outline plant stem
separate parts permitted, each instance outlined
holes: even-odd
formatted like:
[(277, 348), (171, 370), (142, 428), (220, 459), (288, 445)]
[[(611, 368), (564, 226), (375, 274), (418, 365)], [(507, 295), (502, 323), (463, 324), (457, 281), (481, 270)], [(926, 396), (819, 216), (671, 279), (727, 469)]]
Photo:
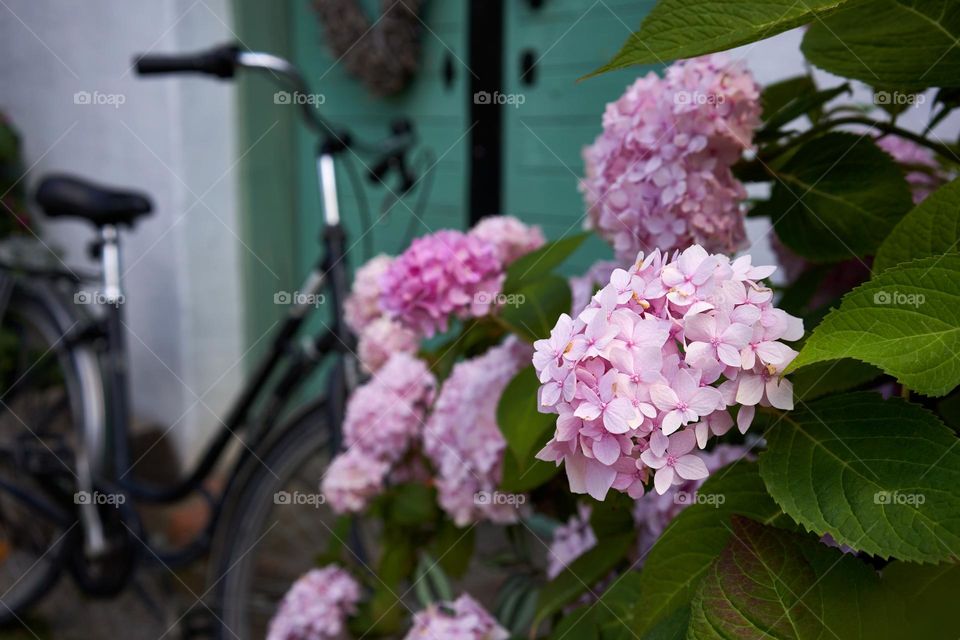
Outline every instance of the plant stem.
[(874, 120), (864, 116), (849, 116), (822, 122), (812, 127), (784, 144), (758, 156), (765, 163), (773, 160), (791, 148), (815, 137), (833, 128), (846, 125), (860, 125), (872, 127), (886, 134), (893, 134), (929, 148), (948, 161), (954, 163), (960, 162), (960, 158), (952, 148), (946, 145), (930, 141), (922, 135), (903, 129), (893, 124)]

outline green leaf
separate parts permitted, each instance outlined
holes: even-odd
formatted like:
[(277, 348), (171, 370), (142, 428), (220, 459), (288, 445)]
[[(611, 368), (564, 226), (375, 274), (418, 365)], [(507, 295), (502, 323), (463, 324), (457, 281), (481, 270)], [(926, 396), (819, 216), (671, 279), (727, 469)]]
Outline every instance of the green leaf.
[(794, 102), (799, 96), (815, 92), (817, 89), (815, 81), (811, 75), (804, 75), (796, 76), (767, 85), (763, 89), (760, 97), (761, 101), (762, 118), (764, 122), (768, 122), (788, 105)]
[(648, 632), (643, 635), (643, 640), (684, 640), (687, 636), (687, 630), (689, 625), (690, 609), (687, 605), (677, 609), (662, 619), (651, 628)]
[(475, 537), (475, 527), (460, 528), (447, 519), (443, 519), (433, 545), (437, 557), (441, 566), (445, 572), (456, 578), (463, 576), (469, 566), (473, 554)]
[(497, 409), (497, 420), (500, 430), (517, 460), (525, 464), (534, 453), (542, 447), (550, 435), (555, 424), (556, 415), (539, 412), (537, 407), (538, 389), (540, 385), (532, 365), (520, 371), (508, 384), (499, 401)]
[(424, 607), (433, 602), (452, 600), (454, 596), (451, 585), (439, 562), (427, 553), (422, 553), (416, 567), (414, 575), (414, 585), (417, 589), (417, 594)]
[(524, 286), (546, 276), (562, 263), (582, 244), (589, 234), (581, 233), (547, 243), (539, 249), (518, 259), (508, 267), (503, 292), (507, 294), (517, 292)]
[(501, 308), (499, 318), (502, 323), (518, 336), (530, 342), (548, 337), (558, 318), (563, 313), (569, 313), (571, 305), (571, 294), (568, 282), (565, 278), (554, 275), (548, 275), (523, 286), (508, 295), (506, 304)]
[(632, 513), (635, 501), (624, 494), (617, 493), (612, 495), (608, 495), (606, 501), (593, 501), (590, 519), (590, 526), (597, 538), (601, 539), (629, 532), (635, 530), (635, 524)]
[(600, 611), (599, 627), (603, 640), (628, 640), (636, 637), (633, 631), (635, 610), (637, 601), (640, 595), (640, 573), (633, 570), (628, 570), (617, 577), (602, 595), (596, 608)]
[(418, 525), (432, 521), (437, 513), (436, 493), (434, 489), (419, 483), (411, 483), (400, 484), (384, 495), (385, 519), (392, 523), (403, 526)]
[(785, 126), (802, 115), (809, 114), (811, 122), (816, 122), (825, 104), (843, 93), (852, 93), (849, 85), (845, 84), (829, 89), (817, 91), (812, 79), (807, 76), (794, 79), (794, 81), (807, 79), (810, 86), (801, 86), (799, 82), (793, 88), (796, 92), (792, 98), (775, 111), (764, 112), (764, 126), (758, 133), (758, 139), (768, 138)]
[(691, 640), (738, 637), (815, 638), (822, 630), (823, 604), (816, 574), (796, 545), (793, 535), (740, 518), (734, 518), (731, 531), (732, 539), (705, 575), (692, 602), (688, 636)]
[(870, 382), (882, 375), (881, 371), (872, 365), (853, 359), (844, 359), (838, 361), (824, 362), (802, 368), (790, 377), (794, 388), (794, 396), (797, 401), (804, 401), (808, 402), (822, 396), (833, 393), (850, 390)]
[(903, 262), (925, 257), (960, 251), (960, 180), (953, 180), (929, 196), (912, 210), (898, 223), (880, 246), (873, 264), (873, 269), (876, 274)]
[(823, 16), (845, 4), (846, 0), (809, 0), (797, 3), (787, 0), (660, 0), (644, 20), (639, 30), (630, 37), (611, 61), (590, 75), (594, 75), (638, 64), (663, 64), (674, 59), (687, 58), (724, 50), (764, 39), (809, 22), (817, 16)]
[(879, 574), (871, 567), (853, 556), (828, 547), (813, 539), (738, 518), (734, 520), (730, 542), (702, 581), (693, 602), (687, 638), (692, 640), (726, 638), (796, 638), (801, 640), (835, 638), (910, 638), (939, 639), (956, 638), (959, 626), (953, 607), (960, 582), (956, 565), (933, 567), (892, 563)]
[(856, 256), (873, 255), (886, 236), (912, 206), (910, 191), (899, 166), (869, 138), (849, 133), (832, 132), (806, 142), (781, 166), (772, 168), (776, 177), (770, 199), (756, 206), (755, 213), (770, 216), (779, 238), (796, 253), (815, 262), (841, 261)]
[(561, 468), (554, 463), (542, 461), (532, 457), (522, 464), (518, 463), (511, 451), (507, 450), (504, 455), (502, 479), (499, 486), (500, 491), (519, 493), (530, 491), (542, 485), (558, 473)]
[(539, 594), (537, 612), (534, 622), (536, 627), (545, 619), (558, 612), (567, 604), (586, 592), (593, 590), (596, 582), (602, 578), (624, 558), (627, 552), (635, 543), (635, 534), (632, 532), (608, 538), (576, 559), (551, 581), (545, 585)]
[(886, 270), (844, 296), (839, 308), (830, 312), (809, 337), (787, 372), (810, 364), (843, 358), (855, 358), (877, 366), (919, 393), (934, 396), (945, 395), (960, 383), (960, 254), (949, 254), (914, 261)]
[(645, 558), (635, 614), (635, 631), (641, 636), (658, 626), (658, 623), (689, 603), (701, 578), (723, 549), (730, 535), (728, 520), (732, 514), (740, 514), (768, 523), (786, 519), (768, 494), (754, 462), (739, 461), (714, 473), (697, 492), (703, 496), (722, 496), (722, 500), (704, 500), (685, 509), (672, 521)]
[(733, 637), (765, 637), (807, 639), (843, 638), (912, 637), (910, 633), (901, 636), (888, 626), (896, 605), (882, 589), (877, 574), (865, 563), (809, 538), (737, 518), (733, 521), (732, 536), (729, 543), (701, 583), (692, 605), (688, 638), (694, 640)]
[(811, 25), (803, 40), (802, 51), (811, 63), (836, 75), (860, 80), (874, 86), (917, 90), (932, 86), (957, 86), (960, 81), (960, 13), (951, 0), (872, 0), (866, 3), (852, 3), (842, 10)]
[(960, 450), (956, 436), (929, 411), (896, 397), (885, 401), (877, 393), (859, 392), (820, 399), (782, 416), (777, 426), (765, 432), (768, 448), (760, 457), (761, 474), (772, 497), (786, 513), (807, 529), (821, 535), (828, 532), (837, 542), (874, 555), (920, 562), (936, 562), (960, 558), (960, 495), (955, 491), (960, 479)]
[(600, 640), (600, 632), (598, 621), (601, 613), (595, 605), (584, 605), (565, 615), (553, 630), (550, 635), (551, 640), (596, 640)]
[(882, 575), (884, 583), (893, 594), (892, 600), (903, 605), (897, 613), (900, 628), (909, 629), (909, 636), (933, 640), (954, 640), (960, 636), (960, 618), (955, 613), (957, 595), (960, 591), (960, 564), (921, 565), (899, 562), (893, 562), (884, 569)]
[(502, 626), (516, 634), (520, 634), (524, 630), (529, 628), (535, 614), (539, 591), (530, 575), (522, 573), (514, 573), (508, 577), (498, 590), (496, 602), (493, 610), (495, 616)]

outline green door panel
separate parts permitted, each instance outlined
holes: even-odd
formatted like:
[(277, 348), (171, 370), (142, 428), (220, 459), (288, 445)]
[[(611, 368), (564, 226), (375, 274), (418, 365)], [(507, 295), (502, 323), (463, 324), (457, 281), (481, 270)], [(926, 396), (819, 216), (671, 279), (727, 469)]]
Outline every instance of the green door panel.
[[(653, 0), (589, 3), (585, 0), (545, 0), (541, 9), (533, 11), (526, 2), (506, 0), (504, 92), (523, 95), (523, 104), (504, 111), (505, 147), (503, 170), (505, 211), (541, 225), (548, 237), (556, 238), (582, 231), (586, 208), (576, 186), (583, 173), (582, 148), (593, 141), (601, 129), (601, 117), (606, 104), (618, 98), (632, 80), (654, 68), (624, 70), (581, 82), (577, 78), (600, 66), (616, 53), (630, 32), (637, 27), (653, 5)], [(609, 246), (592, 237), (571, 259), (567, 267), (570, 272), (580, 272), (597, 259), (611, 257)], [(521, 59), (529, 51), (536, 61), (535, 71), (523, 78)]]
[[(408, 117), (413, 123), (422, 146), (432, 149), (435, 164), (431, 176), (423, 180), (431, 184), (430, 196), (422, 214), (416, 210), (416, 192), (395, 205), (393, 195), (382, 187), (373, 187), (365, 176), (372, 159), (349, 154), (344, 162), (353, 162), (358, 170), (375, 225), (372, 234), (375, 252), (398, 253), (410, 227), (418, 235), (443, 228), (463, 228), (466, 224), (469, 138), (463, 134), (468, 128), (465, 95), (469, 88), (469, 71), (460, 61), (467, 58), (466, 4), (461, 2), (430, 2), (423, 17), (430, 30), (424, 33), (422, 53), (423, 65), (411, 83), (401, 94), (388, 98), (373, 97), (358, 79), (352, 78), (324, 45), (321, 27), (308, 2), (293, 3), (292, 14), (294, 57), (309, 81), (324, 96), (323, 111), (332, 120), (343, 124), (365, 139), (378, 140), (388, 135), (390, 122), (401, 116)], [(298, 264), (306, 270), (314, 259), (322, 214), (313, 165), (314, 142), (303, 132), (298, 141)], [(342, 163), (338, 168), (342, 218), (351, 238), (357, 240), (363, 232), (357, 196)], [(356, 245), (349, 258), (352, 268), (362, 263), (360, 245)], [(449, 56), (454, 70), (451, 83), (444, 82), (443, 69)], [(367, 3), (372, 15), (375, 3)], [(426, 157), (416, 161), (425, 166)]]

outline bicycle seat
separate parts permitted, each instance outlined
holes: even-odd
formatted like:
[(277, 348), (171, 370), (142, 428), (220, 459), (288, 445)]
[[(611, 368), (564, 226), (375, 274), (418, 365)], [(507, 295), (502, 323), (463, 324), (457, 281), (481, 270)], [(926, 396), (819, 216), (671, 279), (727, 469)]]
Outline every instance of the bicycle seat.
[(48, 217), (71, 217), (85, 219), (98, 226), (121, 224), (132, 226), (136, 219), (152, 211), (152, 204), (147, 196), (135, 192), (99, 186), (83, 179), (65, 175), (54, 175), (43, 178), (37, 190), (35, 199)]

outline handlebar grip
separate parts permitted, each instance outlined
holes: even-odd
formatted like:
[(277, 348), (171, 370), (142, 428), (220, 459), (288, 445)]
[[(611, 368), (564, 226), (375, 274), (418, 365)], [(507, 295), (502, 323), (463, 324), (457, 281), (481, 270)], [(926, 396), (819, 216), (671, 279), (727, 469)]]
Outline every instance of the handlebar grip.
[(215, 76), (221, 78), (232, 78), (236, 71), (239, 48), (235, 45), (229, 44), (205, 51), (192, 54), (169, 55), (161, 54), (144, 54), (136, 57), (135, 64), (138, 75), (150, 75), (176, 73), (201, 73)]

